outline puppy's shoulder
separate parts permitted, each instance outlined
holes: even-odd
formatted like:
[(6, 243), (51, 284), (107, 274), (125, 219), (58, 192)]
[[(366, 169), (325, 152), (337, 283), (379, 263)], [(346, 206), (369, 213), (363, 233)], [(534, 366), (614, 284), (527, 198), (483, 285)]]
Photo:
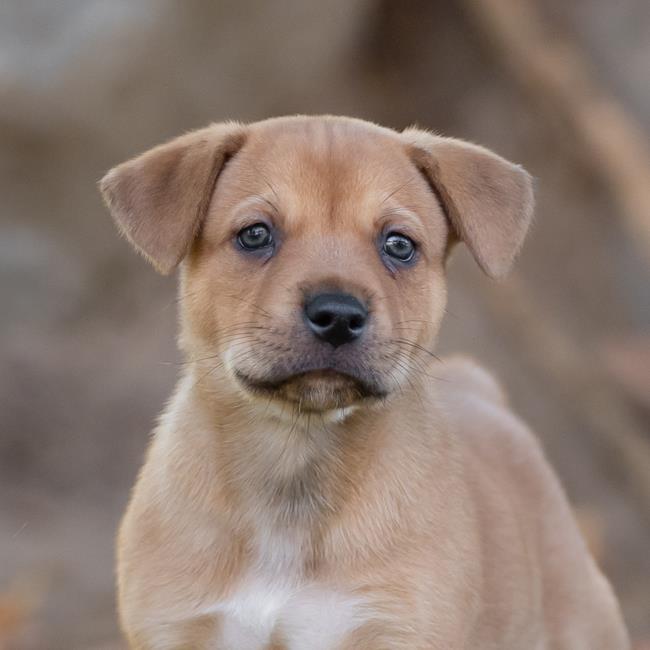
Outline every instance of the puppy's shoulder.
[(496, 378), (476, 361), (466, 356), (456, 355), (443, 358), (436, 367), (434, 375), (440, 383), (439, 392), (444, 398), (453, 399), (477, 398), (505, 406), (507, 402), (506, 392)]
[(435, 377), (435, 405), (445, 419), (450, 430), (454, 432), (459, 441), (470, 448), (472, 452), (484, 455), (486, 460), (490, 457), (502, 464), (506, 457), (514, 457), (521, 461), (525, 459), (536, 464), (545, 462), (537, 438), (528, 427), (510, 408), (506, 392), (494, 375), (469, 357), (455, 356), (442, 359), (432, 373)]

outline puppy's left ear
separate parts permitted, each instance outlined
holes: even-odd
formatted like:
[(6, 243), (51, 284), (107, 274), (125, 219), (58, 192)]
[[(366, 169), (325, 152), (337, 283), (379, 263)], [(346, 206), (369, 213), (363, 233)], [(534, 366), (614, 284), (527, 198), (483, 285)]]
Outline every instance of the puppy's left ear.
[(171, 272), (187, 254), (203, 223), (218, 176), (224, 164), (243, 144), (245, 137), (245, 127), (233, 122), (216, 124), (178, 137), (112, 169), (99, 183), (102, 195), (119, 229), (137, 250), (147, 258), (157, 270), (164, 274)]
[(482, 147), (454, 139), (441, 137), (411, 127), (403, 132), (413, 161), (430, 183), (440, 201), (458, 238), (465, 242), (483, 271), (491, 277), (500, 277), (506, 274), (522, 244), (532, 219), (533, 209), (533, 194), (531, 178), (526, 171)]

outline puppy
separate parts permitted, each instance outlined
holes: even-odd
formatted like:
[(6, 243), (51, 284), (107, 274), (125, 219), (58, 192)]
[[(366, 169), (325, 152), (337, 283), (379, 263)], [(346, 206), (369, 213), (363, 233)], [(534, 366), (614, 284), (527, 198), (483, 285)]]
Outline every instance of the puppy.
[(585, 548), (564, 495), (531, 432), (509, 411), (496, 381), (469, 360), (436, 361), (432, 351), (446, 303), (445, 263), (453, 243), (463, 240), (488, 276), (502, 276), (509, 268), (530, 224), (533, 204), (530, 178), (524, 170), (477, 146), (411, 128), (400, 133), (359, 120), (327, 116), (277, 118), (253, 124), (221, 123), (179, 137), (111, 170), (101, 182), (102, 193), (123, 235), (163, 274), (180, 267), (181, 346), (188, 362), (157, 428), (120, 529), (118, 544), (119, 613), (132, 649), (322, 650), (621, 650), (629, 647), (616, 599)]

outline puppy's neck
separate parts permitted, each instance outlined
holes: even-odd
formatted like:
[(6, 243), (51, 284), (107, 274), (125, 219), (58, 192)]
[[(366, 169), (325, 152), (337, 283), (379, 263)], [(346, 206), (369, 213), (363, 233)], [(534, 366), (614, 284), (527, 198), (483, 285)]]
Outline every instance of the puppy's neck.
[[(221, 499), (236, 516), (255, 521), (264, 519), (279, 526), (320, 527), (327, 519), (340, 513), (369, 481), (379, 473), (389, 471), (391, 462), (407, 461), (414, 448), (405, 438), (424, 428), (410, 425), (405, 421), (390, 423), (395, 412), (416, 414), (413, 408), (394, 408), (395, 404), (378, 407), (361, 407), (323, 414), (299, 412), (297, 408), (267, 405), (243, 397), (232, 385), (201, 382), (198, 376), (190, 374), (182, 380), (170, 407), (171, 421), (168, 433), (183, 450), (177, 452), (201, 457), (202, 472), (208, 473), (200, 482), (217, 488)], [(408, 400), (408, 395), (394, 398)]]
[(351, 408), (323, 413), (303, 412), (295, 405), (251, 401), (226, 389), (218, 396), (211, 394), (200, 396), (214, 426), (215, 451), (220, 463), (220, 476), (248, 506), (274, 513), (282, 522), (307, 523), (335, 512), (340, 505), (342, 487), (360, 473), (359, 457), (369, 458), (372, 446), (369, 439), (373, 433), (371, 424), (367, 429), (359, 427), (358, 420), (368, 418), (367, 409)]

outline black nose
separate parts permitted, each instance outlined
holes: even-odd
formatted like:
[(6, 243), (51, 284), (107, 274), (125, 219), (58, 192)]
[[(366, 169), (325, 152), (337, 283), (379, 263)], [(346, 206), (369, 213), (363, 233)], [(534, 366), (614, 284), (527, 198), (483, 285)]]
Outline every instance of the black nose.
[(361, 335), (365, 327), (368, 314), (366, 307), (352, 295), (341, 293), (321, 293), (307, 300), (304, 309), (305, 318), (309, 327), (317, 337), (335, 347), (351, 342)]

